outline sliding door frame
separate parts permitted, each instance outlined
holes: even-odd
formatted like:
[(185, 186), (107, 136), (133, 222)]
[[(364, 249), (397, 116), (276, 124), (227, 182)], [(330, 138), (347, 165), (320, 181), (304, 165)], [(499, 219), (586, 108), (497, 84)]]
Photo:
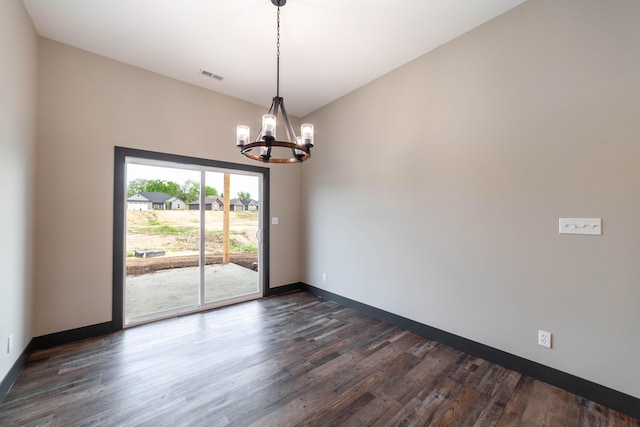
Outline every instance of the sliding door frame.
[(269, 288), (269, 228), (268, 224), (269, 214), (269, 168), (179, 155), (116, 146), (114, 160), (113, 232), (112, 291), (112, 327), (114, 331), (123, 329), (124, 325), (125, 247), (125, 206), (126, 184), (125, 180), (126, 164), (126, 158), (131, 157), (189, 165), (198, 165), (208, 167), (258, 173), (263, 175), (263, 194), (260, 201), (260, 209), (264, 222), (261, 247), (262, 263), (259, 267), (260, 280), (262, 281), (262, 297), (267, 296)]

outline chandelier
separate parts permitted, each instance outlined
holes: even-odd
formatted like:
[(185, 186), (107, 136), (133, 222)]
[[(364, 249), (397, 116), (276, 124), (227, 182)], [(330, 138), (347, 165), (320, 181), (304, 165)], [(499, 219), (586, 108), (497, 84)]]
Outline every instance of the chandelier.
[[(276, 95), (273, 99), (267, 114), (262, 116), (262, 126), (255, 142), (250, 142), (250, 127), (243, 125), (237, 126), (237, 140), (236, 144), (242, 155), (253, 160), (269, 163), (291, 163), (302, 162), (309, 159), (311, 155), (311, 149), (314, 145), (314, 128), (312, 124), (301, 124), (300, 136), (296, 136), (287, 115), (283, 99), (279, 94), (280, 60), (280, 7), (285, 5), (286, 0), (270, 0), (277, 8), (277, 72)], [(281, 114), (284, 124), (287, 140), (283, 141), (276, 138), (276, 126), (278, 114)], [(287, 153), (287, 149), (291, 150), (291, 156), (276, 157), (271, 151), (278, 146), (278, 153)], [(259, 148), (259, 154), (252, 154), (251, 150)]]

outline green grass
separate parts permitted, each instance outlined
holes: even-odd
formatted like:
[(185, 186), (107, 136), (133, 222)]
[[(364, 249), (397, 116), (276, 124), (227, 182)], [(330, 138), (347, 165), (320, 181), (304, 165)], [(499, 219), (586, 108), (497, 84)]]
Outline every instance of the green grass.
[(163, 224), (164, 225), (159, 225), (155, 232), (158, 234), (183, 234), (191, 232), (190, 228), (186, 227), (174, 227), (169, 225)]
[(193, 233), (197, 233), (198, 227), (189, 227), (173, 226), (165, 224), (157, 224), (152, 226), (139, 227), (135, 230), (131, 229), (128, 231), (137, 234), (151, 234), (156, 235), (160, 234), (167, 235), (175, 235)]
[(151, 234), (156, 235), (160, 234), (171, 235), (175, 235), (191, 233), (198, 233), (198, 227), (176, 226), (168, 225), (154, 219), (148, 219), (148, 226), (133, 226), (128, 228), (127, 232), (134, 234)]
[[(242, 244), (231, 237), (229, 245), (231, 251), (236, 252), (258, 252), (258, 248), (250, 245), (246, 245)], [(207, 231), (207, 235), (218, 237), (218, 243), (222, 243), (223, 234), (223, 230), (215, 230), (211, 231)], [(230, 236), (240, 236), (247, 237), (246, 232), (242, 231), (230, 231)]]
[[(212, 235), (216, 235), (223, 236), (223, 230), (209, 230), (205, 232), (207, 233), (206, 234)], [(232, 230), (231, 232), (230, 230), (230, 235), (241, 235), (246, 236), (246, 232), (244, 232)]]
[(234, 252), (258, 252), (258, 248), (248, 245), (243, 245), (238, 243), (234, 241), (230, 241), (230, 250)]

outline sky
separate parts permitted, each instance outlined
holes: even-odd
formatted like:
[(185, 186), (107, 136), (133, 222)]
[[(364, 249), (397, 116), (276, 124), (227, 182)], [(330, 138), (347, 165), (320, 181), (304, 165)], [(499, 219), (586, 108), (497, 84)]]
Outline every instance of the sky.
[[(199, 182), (200, 180), (200, 170), (194, 170), (180, 169), (173, 167), (164, 167), (145, 165), (141, 164), (127, 163), (127, 183), (138, 178), (153, 180), (151, 179), (156, 179), (175, 182), (181, 185), (190, 179)], [(230, 181), (230, 191), (232, 199), (236, 197), (238, 192), (246, 192), (250, 193), (252, 199), (259, 200), (259, 180), (258, 176), (252, 175), (244, 175), (237, 173), (232, 173)], [(213, 187), (221, 194), (224, 192), (224, 173), (211, 171), (206, 171), (206, 186)]]

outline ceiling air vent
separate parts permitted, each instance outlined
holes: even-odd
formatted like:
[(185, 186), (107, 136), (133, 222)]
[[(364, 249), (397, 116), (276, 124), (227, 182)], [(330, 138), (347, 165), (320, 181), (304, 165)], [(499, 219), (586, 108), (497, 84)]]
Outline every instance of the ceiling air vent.
[(200, 72), (200, 74), (206, 77), (211, 78), (216, 80), (221, 81), (225, 78), (224, 77), (216, 74), (205, 69), (201, 69)]

